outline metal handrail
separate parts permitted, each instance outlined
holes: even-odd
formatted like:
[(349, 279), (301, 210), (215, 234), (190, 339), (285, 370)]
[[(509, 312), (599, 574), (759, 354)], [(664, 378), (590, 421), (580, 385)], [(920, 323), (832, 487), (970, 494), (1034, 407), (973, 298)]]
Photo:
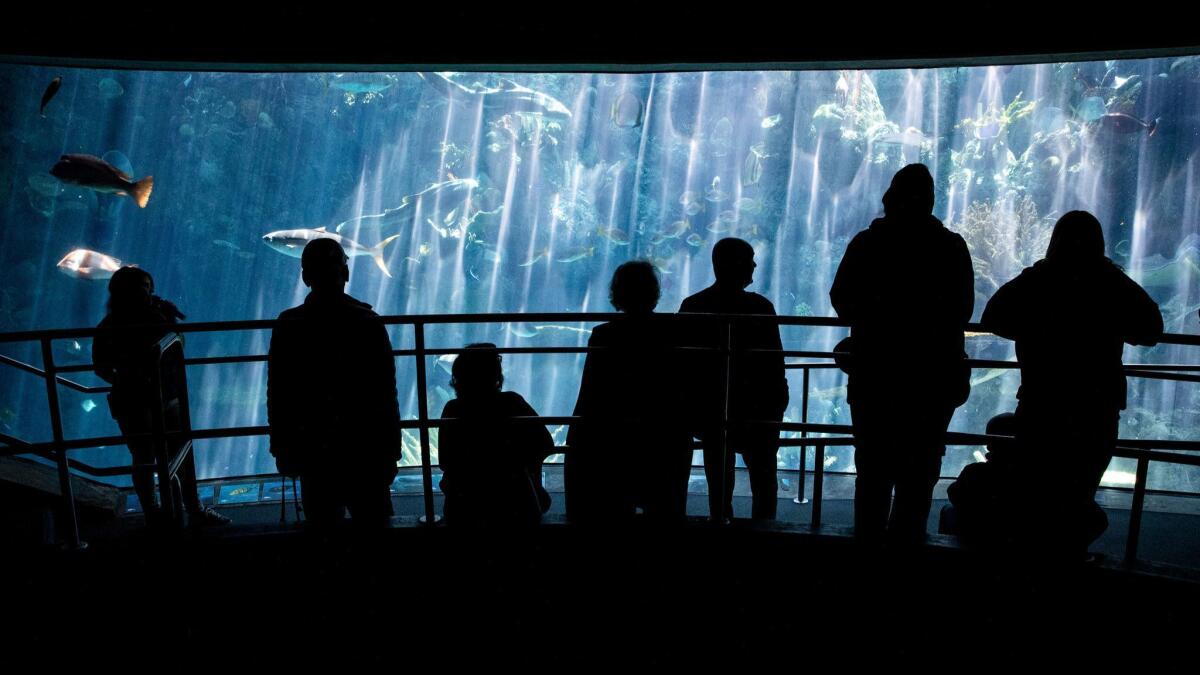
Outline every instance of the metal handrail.
[[(61, 372), (88, 372), (90, 365), (56, 367), (50, 347), (52, 340), (95, 336), (97, 328), (77, 328), (0, 334), (0, 342), (40, 341), (45, 370), (0, 354), (0, 362), (39, 376), (46, 381), (54, 438), (50, 443), (30, 443), (8, 436), (0, 435), (7, 448), (0, 448), (0, 455), (31, 453), (57, 459), (69, 523), (76, 529), (71, 541), (79, 543), (68, 469), (73, 468), (98, 475), (117, 475), (130, 472), (130, 467), (97, 468), (66, 458), (67, 451), (112, 444), (122, 444), (141, 435), (64, 440), (57, 394), (58, 383), (86, 393), (109, 391), (110, 387), (88, 387), (57, 375)], [(474, 323), (539, 322), (587, 323), (623, 318), (619, 313), (541, 313), (537, 314), (488, 314), (387, 316), (366, 320), (387, 325), (411, 325), (414, 329), (414, 349), (391, 350), (395, 357), (416, 357), (419, 419), (401, 422), (401, 428), (418, 428), (422, 453), (422, 472), (427, 522), (435, 522), (429, 430), (458, 421), (430, 419), (426, 397), (426, 357), (462, 353), (466, 348), (426, 348), (424, 330), (425, 325)], [(1200, 457), (1161, 451), (1166, 450), (1200, 451), (1200, 441), (1179, 441), (1122, 439), (1116, 455), (1138, 461), (1125, 562), (1135, 561), (1149, 462), (1154, 461), (1200, 466)], [(802, 423), (764, 421), (748, 423), (771, 425), (783, 432), (800, 432), (801, 438), (780, 438), (780, 446), (824, 448), (855, 443), (852, 435), (811, 439), (808, 434), (853, 434), (849, 426), (807, 423), (809, 370), (837, 368), (834, 363), (788, 363), (785, 368), (804, 370), (804, 407)], [(831, 318), (764, 315), (656, 314), (656, 320), (722, 322), (726, 329), (722, 346), (682, 349), (717, 351), (730, 359), (729, 331), (733, 324), (745, 321), (804, 326), (849, 327), (848, 322)], [(223, 438), (270, 434), (267, 425), (165, 432), (162, 428), (147, 436), (157, 440)], [(1125, 366), (1128, 376), (1177, 381), (1200, 381), (1200, 376), (1182, 373), (1200, 371), (1200, 366), (1161, 364)], [(171, 325), (172, 333), (271, 329), (283, 322), (274, 319)], [(185, 358), (184, 365), (210, 365), (266, 361), (267, 355)], [(497, 350), (503, 353), (588, 353), (605, 349), (593, 347), (507, 347)], [(816, 461), (814, 473), (812, 526), (820, 527), (824, 462)], [(1005, 440), (1009, 437), (947, 432), (946, 442), (959, 445), (978, 445)], [(778, 353), (787, 357), (834, 359), (834, 352), (794, 350), (743, 350)], [(1019, 369), (1017, 362), (968, 358), (971, 367)], [(1159, 341), (1166, 344), (1200, 345), (1200, 336), (1167, 334)], [(571, 424), (577, 417), (536, 417), (514, 421), (543, 424)], [(555, 447), (555, 454), (570, 451), (568, 446)], [(978, 331), (983, 327), (969, 323), (965, 330)], [(803, 453), (799, 473), (805, 476)], [(121, 330), (136, 330), (140, 327), (130, 326)]]

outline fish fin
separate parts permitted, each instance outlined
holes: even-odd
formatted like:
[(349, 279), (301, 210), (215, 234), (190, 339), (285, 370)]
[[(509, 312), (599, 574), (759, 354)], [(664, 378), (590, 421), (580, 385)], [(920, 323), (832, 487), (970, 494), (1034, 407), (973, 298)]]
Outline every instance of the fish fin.
[(132, 184), (130, 193), (140, 208), (145, 208), (151, 195), (153, 187), (153, 176), (148, 176)]
[(383, 251), (385, 247), (393, 241), (401, 236), (399, 233), (386, 238), (370, 249), (370, 253), (374, 261), (388, 278), (392, 277), (387, 267), (383, 258)]
[(327, 232), (326, 226), (322, 226), (314, 229), (316, 230), (314, 231), (321, 232)]

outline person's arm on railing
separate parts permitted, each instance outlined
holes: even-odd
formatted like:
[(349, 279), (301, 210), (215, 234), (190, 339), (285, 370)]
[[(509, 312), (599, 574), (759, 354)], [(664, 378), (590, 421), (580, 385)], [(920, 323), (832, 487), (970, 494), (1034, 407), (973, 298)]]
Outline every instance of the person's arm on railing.
[(1001, 286), (992, 296), (985, 307), (980, 323), (985, 330), (998, 336), (1013, 340), (1019, 339), (1023, 329), (1023, 319), (1029, 303), (1023, 298), (1024, 272), (1016, 278)]
[(1119, 288), (1118, 292), (1122, 314), (1121, 336), (1124, 342), (1134, 345), (1145, 346), (1155, 346), (1162, 337), (1164, 326), (1162, 314), (1157, 304), (1142, 287), (1123, 273), (1119, 272)]

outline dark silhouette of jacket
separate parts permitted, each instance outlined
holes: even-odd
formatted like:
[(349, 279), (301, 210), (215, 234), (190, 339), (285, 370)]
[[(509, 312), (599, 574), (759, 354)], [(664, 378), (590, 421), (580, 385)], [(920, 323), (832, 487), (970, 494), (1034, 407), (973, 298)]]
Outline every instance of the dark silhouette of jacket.
[(267, 394), (272, 453), (276, 458), (282, 474), (303, 476), (325, 472), (365, 474), (385, 477), (384, 486), (394, 477), (401, 447), (394, 358), (385, 326), (369, 320), (378, 316), (368, 305), (340, 292), (312, 291), (302, 305), (282, 312), (271, 339)]
[(1116, 448), (1120, 410), (1125, 407), (1127, 394), (1122, 362), (1123, 344), (1156, 345), (1164, 327), (1160, 311), (1146, 292), (1105, 257), (1082, 264), (1070, 265), (1043, 259), (997, 290), (985, 308), (981, 323), (990, 332), (1014, 340), (1022, 377), (1016, 413), (1019, 453), (1037, 463), (1038, 471), (1023, 475), (1021, 487), (1028, 498), (1020, 500), (1011, 530), (1044, 551), (1078, 555), (1105, 530), (1107, 522), (1093, 498)]
[(537, 412), (517, 392), (497, 392), (478, 398), (457, 398), (446, 403), (441, 418), (464, 420), (461, 424), (449, 424), (440, 428), (438, 440), (439, 459), (442, 475), (439, 487), (445, 496), (444, 513), (448, 523), (516, 525), (537, 523), (549, 505), (549, 496), (541, 486), (541, 466), (544, 458), (555, 452), (553, 439), (543, 425), (507, 422), (517, 417), (537, 417)]
[[(130, 307), (106, 316), (98, 325), (92, 348), (93, 369), (98, 376), (113, 385), (108, 399), (115, 418), (126, 410), (139, 410), (156, 401), (159, 394), (152, 389), (153, 372), (156, 365), (153, 359), (153, 348), (167, 333), (179, 314), (174, 304), (153, 296), (147, 305)], [(172, 392), (163, 392), (170, 398)]]
[[(788, 386), (782, 353), (766, 353), (746, 350), (780, 350), (782, 346), (777, 323), (751, 320), (733, 322), (728, 329), (723, 321), (694, 320), (680, 323), (679, 330), (685, 331), (689, 345), (718, 350), (727, 340), (731, 351), (728, 362), (729, 374), (726, 378), (726, 356), (717, 351), (696, 351), (686, 355), (688, 385), (685, 390), (689, 430), (703, 441), (705, 472), (708, 485), (710, 515), (715, 518), (733, 518), (732, 497), (735, 483), (734, 452), (741, 453), (745, 462), (753, 496), (752, 515), (755, 519), (773, 519), (776, 514), (778, 487), (777, 477), (778, 429), (759, 426), (741, 426), (746, 421), (782, 421), (788, 402)], [(682, 301), (680, 313), (775, 315), (773, 304), (762, 295), (718, 282)], [(726, 413), (726, 382), (728, 378), (728, 431), (722, 452), (719, 422)]]
[(639, 503), (649, 515), (662, 518), (682, 518), (686, 511), (687, 484), (690, 472), (691, 442), (681, 416), (681, 387), (683, 383), (679, 355), (671, 349), (678, 344), (672, 325), (655, 317), (633, 315), (596, 326), (589, 340), (589, 347), (604, 349), (588, 354), (573, 415), (583, 418), (571, 426), (568, 435), (569, 451), (565, 461), (566, 504), (569, 517), (581, 520), (603, 520), (630, 516)]
[[(963, 370), (964, 329), (974, 309), (973, 270), (969, 252), (963, 237), (947, 229), (932, 215), (909, 219), (879, 218), (852, 239), (840, 264), (830, 292), (831, 302), (840, 317), (851, 323), (851, 369), (849, 389), (850, 402), (863, 395), (889, 397), (902, 391), (907, 397), (920, 396), (927, 402), (939, 400), (959, 405), (964, 398), (962, 388), (969, 372)], [(896, 359), (919, 360), (927, 364), (915, 378), (912, 367), (896, 364)]]
[(997, 290), (985, 308), (981, 322), (987, 331), (1014, 340), (1021, 371), (1021, 385), (1017, 396), (1023, 405), (1061, 409), (1119, 411), (1126, 407), (1127, 386), (1122, 363), (1123, 344), (1151, 346), (1157, 343), (1163, 331), (1163, 319), (1157, 305), (1141, 287), (1105, 258), (1077, 274), (1043, 259)]
[[(730, 345), (729, 420), (735, 422), (749, 420), (781, 420), (790, 398), (782, 353), (754, 353), (740, 350), (782, 350), (778, 325), (767, 322), (742, 321), (732, 324)], [(725, 402), (724, 380), (725, 360), (723, 354), (711, 353), (693, 354), (687, 361), (695, 366), (688, 371), (690, 385), (687, 390), (688, 414), (692, 416), (701, 438), (709, 421), (719, 419)], [(680, 308), (680, 313), (775, 315), (775, 308), (769, 300), (757, 293), (713, 285), (685, 299)], [(724, 322), (681, 322), (680, 330), (686, 331), (688, 345), (718, 349), (723, 343)], [(778, 436), (778, 430), (755, 431), (756, 436)]]

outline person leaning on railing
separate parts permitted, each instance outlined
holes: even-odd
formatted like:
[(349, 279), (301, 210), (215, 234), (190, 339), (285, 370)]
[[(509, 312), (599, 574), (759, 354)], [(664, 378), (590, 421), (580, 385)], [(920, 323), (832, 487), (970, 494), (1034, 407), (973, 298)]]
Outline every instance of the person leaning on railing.
[[(108, 400), (110, 411), (124, 435), (149, 434), (153, 429), (153, 407), (160, 405), (160, 393), (154, 390), (155, 346), (170, 330), (170, 325), (185, 317), (174, 304), (155, 295), (153, 277), (143, 269), (127, 266), (116, 271), (109, 282), (108, 313), (98, 326), (93, 343), (94, 373), (113, 385)], [(153, 441), (146, 439), (131, 440), (127, 443), (133, 459), (133, 484), (148, 525), (153, 527), (162, 525), (162, 513), (155, 494), (155, 454)], [(192, 526), (229, 524), (228, 518), (202, 506), (197, 492), (194, 456), (190, 452), (178, 470), (183, 500)], [(163, 410), (163, 415), (178, 414), (178, 411)]]
[(1160, 340), (1164, 325), (1158, 306), (1143, 289), (1106, 256), (1102, 224), (1090, 213), (1072, 210), (1057, 221), (1044, 258), (998, 289), (986, 306), (980, 322), (986, 330), (1014, 341), (1021, 377), (1016, 414), (1017, 442), (1028, 460), (1037, 462), (1038, 470), (1029, 472), (1024, 488), (1040, 513), (1026, 513), (1028, 534), (1047, 546), (1066, 547), (1065, 553), (1080, 554), (1104, 529), (1094, 527), (1094, 495), (1116, 448), (1120, 410), (1126, 407), (1127, 389), (1122, 360), (1124, 344), (1152, 346)]

